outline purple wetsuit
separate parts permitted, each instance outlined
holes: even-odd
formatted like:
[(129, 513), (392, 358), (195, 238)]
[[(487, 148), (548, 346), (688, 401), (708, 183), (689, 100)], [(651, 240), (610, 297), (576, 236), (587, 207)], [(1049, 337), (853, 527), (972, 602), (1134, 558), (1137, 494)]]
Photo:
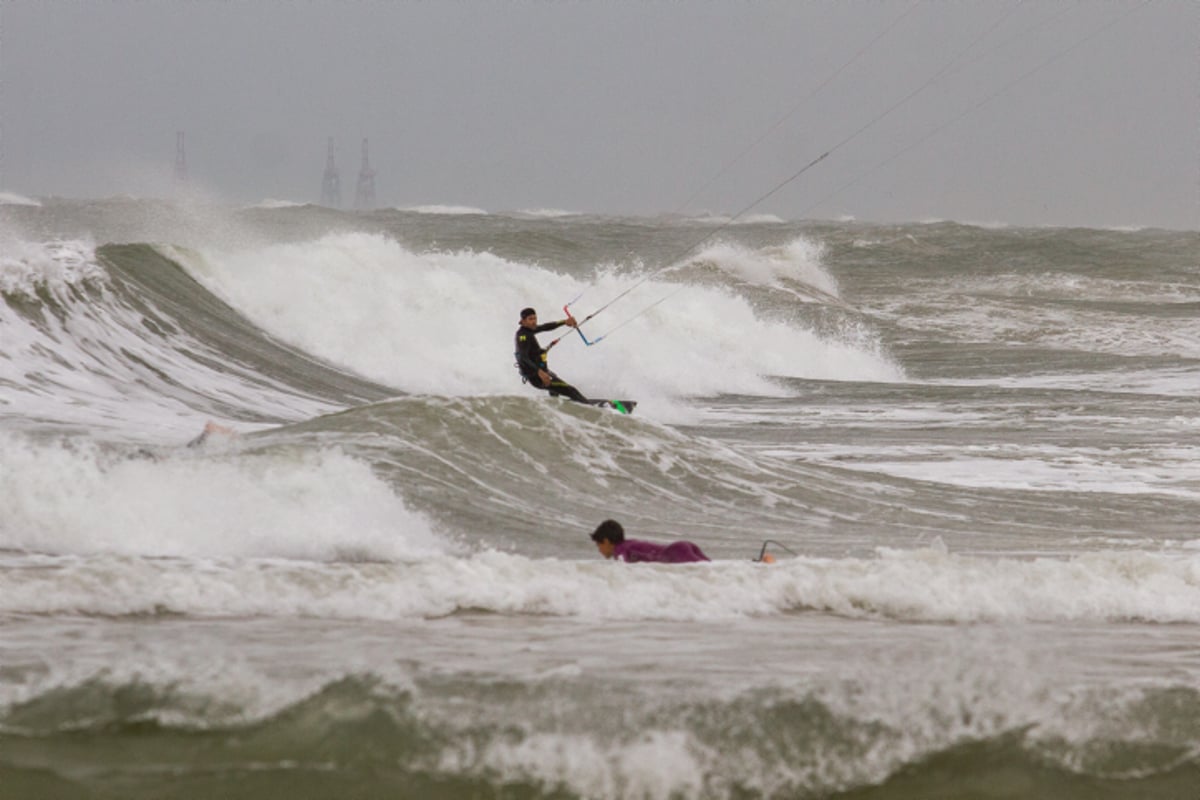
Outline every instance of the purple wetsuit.
[(640, 562), (681, 563), (707, 561), (711, 560), (694, 544), (687, 541), (677, 541), (665, 546), (641, 540), (626, 540), (614, 546), (614, 558), (623, 560), (630, 563)]

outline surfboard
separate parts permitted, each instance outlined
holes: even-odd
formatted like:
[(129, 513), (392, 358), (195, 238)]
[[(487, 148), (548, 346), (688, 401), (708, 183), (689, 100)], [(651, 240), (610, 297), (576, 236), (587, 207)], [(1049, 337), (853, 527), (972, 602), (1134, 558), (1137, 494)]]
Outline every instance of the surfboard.
[(637, 405), (637, 401), (625, 400), (609, 400), (591, 400), (590, 403), (598, 407), (611, 408), (622, 414), (631, 414)]

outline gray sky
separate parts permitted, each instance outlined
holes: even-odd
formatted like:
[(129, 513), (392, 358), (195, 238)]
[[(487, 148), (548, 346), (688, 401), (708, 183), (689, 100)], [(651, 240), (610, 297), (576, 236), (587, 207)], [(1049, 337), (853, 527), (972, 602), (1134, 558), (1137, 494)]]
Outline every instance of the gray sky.
[(432, 2), (244, 2), (0, 0), (0, 121), (3, 127), (1, 190), (36, 196), (170, 195), (176, 130), (186, 131), (192, 182), (229, 201), (318, 201), (328, 136), (335, 136), (345, 205), (351, 205), (363, 136), (370, 138), (379, 205), (459, 204), (494, 210), (548, 208), (585, 212), (648, 214), (675, 211), (704, 186), (685, 211), (737, 212), (832, 147), (832, 154), (754, 210), (787, 218), (930, 219), (1026, 224), (1139, 225), (1200, 229), (1200, 4), (1192, 0), (991, 0), (928, 0), (605, 2)]

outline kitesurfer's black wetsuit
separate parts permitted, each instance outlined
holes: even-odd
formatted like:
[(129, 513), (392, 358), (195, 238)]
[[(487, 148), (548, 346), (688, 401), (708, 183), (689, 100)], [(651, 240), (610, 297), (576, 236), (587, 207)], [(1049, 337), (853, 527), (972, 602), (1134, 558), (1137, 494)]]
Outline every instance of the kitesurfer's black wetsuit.
[[(564, 381), (547, 368), (547, 352), (539, 344), (534, 334), (553, 330), (563, 325), (565, 321), (556, 321), (542, 324), (531, 329), (524, 326), (518, 327), (515, 336), (515, 356), (517, 366), (524, 380), (536, 388), (548, 391), (551, 396), (564, 396), (577, 402), (586, 403), (590, 402), (576, 388)], [(546, 370), (551, 376), (550, 386), (544, 386), (538, 375), (538, 370)]]

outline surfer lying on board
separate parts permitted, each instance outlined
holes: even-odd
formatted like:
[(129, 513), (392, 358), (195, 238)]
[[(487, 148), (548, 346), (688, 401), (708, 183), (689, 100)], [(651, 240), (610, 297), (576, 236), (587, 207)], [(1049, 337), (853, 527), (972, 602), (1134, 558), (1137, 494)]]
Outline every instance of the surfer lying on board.
[(683, 540), (664, 545), (638, 540), (626, 540), (623, 528), (618, 522), (610, 519), (601, 523), (591, 535), (599, 551), (605, 558), (622, 560), (629, 563), (642, 562), (679, 563), (711, 561), (695, 544)]
[(537, 388), (548, 391), (551, 396), (564, 396), (576, 402), (585, 403), (591, 402), (577, 390), (548, 369), (547, 362), (547, 350), (543, 349), (538, 342), (535, 334), (556, 329), (565, 324), (571, 327), (576, 327), (576, 320), (570, 316), (563, 320), (538, 325), (536, 310), (532, 308), (526, 308), (521, 311), (520, 326), (515, 333), (515, 355), (518, 368), (524, 380)]
[[(198, 436), (186, 443), (185, 447), (189, 449), (200, 449), (216, 439), (231, 440), (238, 435), (237, 431), (210, 420)], [(162, 461), (168, 457), (168, 451), (164, 450), (157, 451), (146, 447), (139, 447), (129, 457), (135, 459), (144, 459), (156, 462)]]
[(196, 437), (187, 443), (185, 447), (192, 448), (199, 447), (206, 444), (213, 435), (228, 437), (236, 436), (237, 432), (230, 428), (218, 424), (210, 420), (206, 424), (202, 432)]

